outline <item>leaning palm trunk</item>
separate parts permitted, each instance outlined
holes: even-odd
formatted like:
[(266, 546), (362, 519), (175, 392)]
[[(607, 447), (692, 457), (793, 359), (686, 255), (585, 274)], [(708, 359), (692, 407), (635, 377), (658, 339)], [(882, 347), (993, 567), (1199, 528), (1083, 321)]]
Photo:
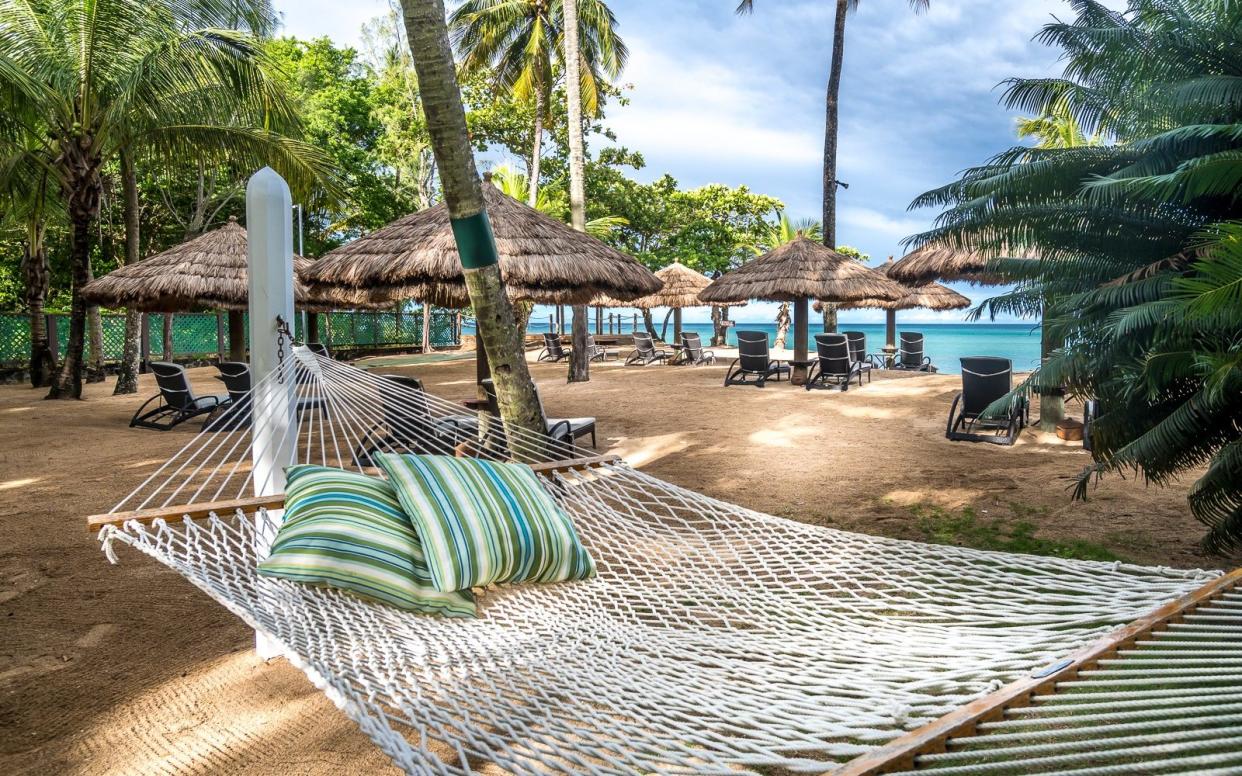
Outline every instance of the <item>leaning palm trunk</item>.
[[(577, 10), (577, 0), (563, 0), (565, 74), (568, 132), (571, 224), (575, 230), (586, 231), (584, 180), (584, 147), (580, 82), (580, 46)], [(586, 346), (588, 333), (587, 310), (586, 306), (574, 306), (573, 311), (573, 346), (568, 378), (569, 382), (589, 382), (590, 355)]]
[(535, 116), (532, 143), (532, 152), (528, 178), (528, 205), (533, 208), (537, 206), (539, 186), (543, 131), (544, 133), (543, 117), (546, 110), (546, 98), (542, 84), (537, 84), (535, 90)]
[(790, 307), (789, 303), (781, 303), (778, 309), (776, 320), (777, 328), (775, 340), (773, 346), (776, 349), (784, 349), (790, 325)]
[(99, 173), (100, 161), (88, 155), (89, 137), (75, 144), (68, 144), (63, 165), (72, 175), (64, 187), (66, 203), (71, 227), (70, 244), (70, 259), (72, 290), (69, 335), (64, 359), (47, 397), (49, 399), (81, 399), (87, 316), (87, 305), (81, 294), (81, 289), (90, 279), (91, 227), (99, 213), (103, 187)]
[[(502, 417), (506, 425), (542, 434), (546, 431), (516, 325), (513, 308), (507, 296), (497, 261), (495, 243), (484, 207), (481, 184), (473, 158), (445, 22), (444, 0), (402, 0), (404, 23), (419, 82), (422, 105), (462, 263), (467, 290), (476, 320), (476, 330), (490, 364)], [(538, 456), (541, 451), (513, 451), (525, 457)]]
[[(124, 264), (137, 263), (140, 254), (139, 239), (139, 198), (135, 171), (130, 153), (126, 150), (120, 154), (120, 161), (123, 195), (123, 216), (125, 232), (125, 247)], [(117, 380), (113, 391), (114, 395), (137, 393), (140, 367), (141, 313), (133, 309), (126, 309), (123, 351), (118, 370)]]

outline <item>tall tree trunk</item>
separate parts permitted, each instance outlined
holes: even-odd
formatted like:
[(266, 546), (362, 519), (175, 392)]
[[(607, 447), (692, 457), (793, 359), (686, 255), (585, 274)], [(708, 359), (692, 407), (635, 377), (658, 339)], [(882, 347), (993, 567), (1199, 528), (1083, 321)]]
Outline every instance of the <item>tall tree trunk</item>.
[[(48, 399), (80, 399), (82, 395), (82, 377), (87, 318), (87, 306), (79, 290), (89, 280), (90, 242), (91, 224), (95, 211), (84, 200), (89, 198), (89, 194), (79, 194), (70, 205), (71, 226), (70, 255), (72, 294), (69, 335), (64, 358), (59, 371), (47, 396)], [(97, 192), (94, 201), (98, 202)]]
[(45, 311), (45, 306), (49, 283), (49, 270), (47, 262), (45, 240), (45, 226), (41, 213), (33, 216), (27, 225), (27, 236), (23, 254), (22, 267), (24, 273), (27, 310), (30, 317), (31, 349), (30, 360), (30, 376), (32, 387), (37, 388), (50, 386), (56, 367), (48, 332)]
[[(1040, 408), (1039, 425), (1041, 432), (1056, 433), (1057, 424), (1066, 417), (1064, 389), (1059, 387), (1050, 387), (1040, 392)], [(1054, 340), (1047, 325), (1041, 322), (1041, 363), (1046, 361), (1061, 343)]]
[[(136, 174), (129, 150), (123, 150), (120, 155), (120, 161), (123, 195), (123, 217), (125, 232), (125, 247), (124, 264), (137, 263), (140, 255), (140, 210)], [(141, 313), (132, 309), (126, 309), (125, 334), (123, 351), (113, 395), (136, 393), (138, 388), (138, 375), (140, 368)]]
[(173, 326), (174, 326), (174, 313), (165, 313), (162, 317), (162, 357), (164, 361), (173, 362), (175, 353), (174, 346)]
[[(91, 305), (87, 307), (88, 323), (89, 356), (85, 373), (87, 383), (93, 383), (103, 382), (106, 378), (104, 365), (102, 318), (99, 306)], [(88, 262), (88, 278), (94, 280), (93, 270)]]
[[(480, 181), (472, 153), (446, 25), (443, 0), (402, 0), (404, 24), (420, 87), (420, 96), (463, 268), (468, 293), (476, 318), (476, 331), (490, 363), (502, 418), (507, 427), (524, 429), (541, 435), (547, 432), (516, 326), (513, 308), (507, 296), (498, 265), (495, 243), (484, 205)], [(537, 458), (541, 451), (525, 449), (515, 452), (524, 457)], [(480, 387), (480, 398), (486, 398)]]
[(654, 327), (653, 317), (650, 309), (645, 308), (641, 310), (644, 328), (648, 335), (654, 340), (660, 339)]
[[(563, 0), (565, 79), (567, 110), (571, 223), (574, 229), (585, 232), (584, 148), (580, 72), (581, 64), (577, 0)], [(590, 356), (586, 345), (588, 333), (587, 307), (575, 306), (573, 312), (573, 341), (568, 378), (569, 382), (589, 382)]]
[(822, 324), (824, 333), (836, 333), (838, 325), (838, 306), (834, 303), (826, 302), (822, 304)]
[(432, 349), (432, 305), (425, 300), (422, 305), (421, 349), (423, 353), (430, 353)]
[(534, 209), (538, 200), (543, 132), (544, 132), (543, 118), (546, 111), (546, 98), (542, 85), (537, 83), (536, 88), (535, 120), (533, 131), (531, 160), (528, 171), (528, 205)]

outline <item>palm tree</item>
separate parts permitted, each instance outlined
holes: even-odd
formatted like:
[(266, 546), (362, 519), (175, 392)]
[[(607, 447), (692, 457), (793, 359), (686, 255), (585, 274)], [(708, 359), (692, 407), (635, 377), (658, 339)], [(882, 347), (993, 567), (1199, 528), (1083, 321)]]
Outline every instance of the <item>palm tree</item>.
[[(832, 53), (826, 98), (826, 113), (822, 179), (822, 243), (829, 247), (836, 247), (836, 195), (839, 182), (837, 178), (837, 152), (839, 128), (838, 107), (845, 38), (845, 24), (848, 13), (857, 8), (859, 0), (836, 0)], [(824, 304), (826, 332), (831, 315), (831, 327), (835, 329), (836, 305)], [(929, 7), (930, 0), (906, 0), (915, 13), (921, 12)], [(754, 0), (741, 0), (735, 10), (740, 14), (753, 13)], [(800, 326), (806, 326), (805, 316), (802, 322), (794, 322)]]
[(944, 207), (934, 229), (911, 240), (915, 245), (938, 240), (1007, 257), (1013, 251), (1039, 258), (997, 258), (987, 268), (1014, 285), (1014, 289), (984, 302), (974, 314), (1043, 315), (1043, 326), (1061, 344), (1018, 390), (1040, 392), (1065, 386), (1075, 396), (1095, 399), (1101, 411), (1090, 432), (1095, 464), (1082, 475), (1076, 495), (1084, 498), (1093, 479), (1114, 472), (1137, 472), (1154, 484), (1164, 484), (1187, 472), (1200, 473), (1188, 497), (1191, 511), (1210, 528), (1204, 544), (1213, 550), (1242, 548), (1242, 366), (1238, 359), (1242, 279), (1242, 197), (1242, 85), (1234, 59), (1220, 53), (1242, 50), (1242, 6), (1233, 0), (1132, 0), (1124, 13), (1093, 3), (1076, 4), (1077, 19), (1046, 25), (1038, 38), (1067, 51), (1064, 77), (1010, 81), (1004, 97), (1007, 106), (1042, 117), (1064, 100), (1083, 135), (1101, 138), (1095, 145), (1043, 148), (1020, 146), (1000, 153), (947, 185), (922, 195), (913, 204)]
[[(557, 72), (565, 70), (561, 40), (564, 33), (562, 0), (467, 0), (452, 13), (449, 23), (454, 43), (467, 69), (491, 68), (500, 84), (520, 100), (534, 102), (534, 121), (527, 202), (534, 208), (539, 187), (542, 144), (545, 125), (549, 118), (550, 96)], [(625, 44), (616, 33), (616, 18), (603, 0), (584, 0), (576, 5), (581, 53), (580, 68), (583, 107), (589, 116), (598, 113), (600, 87), (604, 78), (617, 78), (629, 56)]]
[[(505, 194), (515, 199), (529, 201), (530, 182), (527, 176), (507, 166), (500, 166), (491, 171), (491, 182)], [(608, 215), (586, 220), (585, 231), (592, 236), (602, 240), (612, 234), (616, 229), (629, 224), (629, 220), (621, 216)], [(540, 188), (533, 208), (551, 217), (560, 218), (565, 209), (563, 200), (545, 188)]]
[(528, 430), (541, 437), (545, 430), (543, 419), (525, 358), (525, 353), (499, 269), (495, 243), (487, 216), (471, 146), (446, 24), (443, 0), (402, 0), (403, 16), (408, 42), (420, 85), (420, 97), (443, 188), (445, 202), (455, 226), (468, 294), (476, 317), (477, 331), (492, 368), (502, 419), (508, 427)]
[[(581, 84), (582, 78), (577, 0), (562, 0), (564, 26), (566, 31), (564, 35), (565, 86), (567, 102), (569, 190), (571, 226), (580, 231), (585, 231), (585, 155), (583, 131)], [(588, 382), (590, 360), (587, 345), (588, 329), (587, 308), (584, 304), (573, 307), (572, 336), (573, 349), (569, 362), (568, 382)]]
[(80, 398), (87, 310), (79, 289), (89, 280), (92, 227), (100, 212), (104, 169), (123, 149), (140, 147), (155, 161), (193, 156), (218, 161), (225, 157), (247, 163), (270, 161), (299, 182), (309, 181), (328, 168), (319, 152), (258, 127), (294, 124), (293, 112), (264, 70), (264, 58), (250, 35), (222, 29), (190, 29), (166, 6), (135, 0), (0, 0), (0, 86), (14, 114), (31, 117), (24, 147), (6, 147), (0, 176), (20, 175), (35, 166), (46, 172), (63, 199), (70, 227), (70, 262), (73, 293), (68, 347), (48, 398)]

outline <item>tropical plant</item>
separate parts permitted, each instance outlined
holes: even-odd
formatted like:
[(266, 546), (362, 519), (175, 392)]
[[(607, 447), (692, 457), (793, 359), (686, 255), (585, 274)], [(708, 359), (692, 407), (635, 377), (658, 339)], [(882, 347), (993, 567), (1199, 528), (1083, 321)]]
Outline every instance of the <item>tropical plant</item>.
[(5, 117), (29, 117), (25, 145), (9, 145), (0, 164), (0, 179), (47, 173), (64, 200), (70, 226), (70, 261), (73, 290), (68, 348), (48, 398), (80, 398), (87, 308), (78, 291), (91, 275), (92, 226), (100, 213), (104, 169), (124, 148), (139, 148), (151, 159), (163, 161), (194, 156), (207, 159), (248, 158), (256, 165), (270, 161), (298, 183), (318, 178), (316, 151), (274, 133), (268, 127), (295, 123), (291, 109), (265, 72), (263, 56), (250, 35), (225, 29), (189, 29), (169, 4), (127, 0), (0, 0), (0, 88), (6, 101)]
[[(959, 180), (920, 196), (913, 204), (944, 207), (934, 229), (912, 239), (915, 245), (937, 240), (994, 253), (989, 271), (1015, 284), (1012, 290), (984, 302), (974, 314), (1044, 315), (1043, 326), (1062, 344), (1018, 390), (1042, 392), (1064, 386), (1074, 395), (1096, 401), (1101, 412), (1090, 433), (1095, 464), (1083, 473), (1075, 494), (1085, 496), (1094, 477), (1132, 469), (1157, 485), (1205, 464), (1209, 467), (1191, 489), (1190, 510), (1210, 528), (1205, 542), (1210, 549), (1242, 548), (1242, 482), (1238, 466), (1242, 423), (1238, 363), (1238, 228), (1236, 222), (1242, 215), (1242, 72), (1233, 53), (1242, 49), (1242, 5), (1232, 0), (1134, 0), (1120, 13), (1088, 0), (1078, 0), (1075, 20), (1046, 25), (1038, 38), (1066, 50), (1064, 77), (1008, 81), (1004, 102), (1014, 109), (1041, 116), (1062, 102), (1087, 135), (1100, 137), (1099, 144), (1066, 148), (1013, 148), (966, 172)], [(1212, 243), (1204, 245), (1204, 229), (1211, 229)]]
[[(507, 426), (532, 432), (532, 438), (541, 438), (546, 428), (525, 357), (525, 350), (515, 322), (514, 311), (505, 291), (474, 159), (445, 20), (444, 0), (402, 0), (403, 21), (420, 88), (420, 96), (450, 218), (458, 222), (463, 230), (471, 230), (478, 244), (470, 267), (463, 259), (463, 272), (479, 338), (491, 365), (501, 416)], [(516, 454), (538, 456), (539, 452), (523, 449)]]
[[(509, 196), (520, 201), (529, 200), (530, 184), (528, 177), (508, 166), (500, 166), (492, 170), (490, 174), (492, 184)], [(589, 219), (585, 224), (585, 231), (592, 236), (602, 240), (629, 223), (625, 216), (605, 215)], [(534, 208), (544, 214), (559, 219), (566, 210), (561, 196), (545, 187), (539, 190)]]
[[(836, 0), (834, 21), (832, 50), (826, 98), (825, 136), (822, 171), (822, 204), (821, 239), (824, 245), (831, 247), (836, 246), (836, 199), (838, 186), (843, 184), (837, 178), (837, 153), (839, 129), (839, 99), (845, 39), (845, 24), (848, 13), (858, 8), (859, 0)], [(824, 304), (824, 331), (835, 331), (836, 321), (836, 305)], [(755, 0), (741, 0), (735, 10), (740, 14), (753, 13)], [(907, 0), (908, 6), (917, 13), (927, 9), (931, 0)], [(806, 353), (800, 352), (795, 355), (799, 358), (806, 358)]]
[[(528, 203), (534, 207), (540, 183), (540, 166), (544, 129), (549, 119), (551, 90), (559, 72), (565, 72), (564, 0), (466, 0), (452, 14), (449, 22), (453, 40), (467, 70), (490, 68), (499, 82), (518, 100), (533, 102), (534, 110)], [(617, 34), (615, 16), (603, 0), (579, 0), (573, 8), (579, 32), (575, 44), (581, 53), (574, 59), (583, 110), (593, 116), (599, 109), (604, 80), (616, 78), (623, 68), (628, 55), (627, 47)]]
[(765, 234), (750, 247), (756, 255), (760, 255), (792, 241), (799, 236), (803, 236), (813, 240), (818, 240), (822, 238), (822, 228), (820, 222), (812, 218), (792, 219), (782, 210), (777, 210), (777, 218), (775, 223), (769, 226)]

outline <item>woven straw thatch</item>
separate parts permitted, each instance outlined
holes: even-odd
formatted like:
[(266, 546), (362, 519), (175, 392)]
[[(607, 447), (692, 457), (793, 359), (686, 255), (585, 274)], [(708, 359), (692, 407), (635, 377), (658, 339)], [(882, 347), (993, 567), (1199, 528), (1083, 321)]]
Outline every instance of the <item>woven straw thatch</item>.
[[(838, 305), (843, 309), (873, 309), (900, 310), (920, 308), (935, 310), (951, 310), (968, 308), (972, 302), (967, 297), (947, 287), (937, 283), (925, 283), (906, 286), (907, 294), (900, 300), (867, 299)], [(891, 257), (882, 265), (873, 269), (888, 277), (896, 263)], [(822, 312), (822, 303), (816, 302), (814, 307), (817, 312)]]
[[(225, 225), (156, 255), (116, 270), (85, 285), (82, 290), (83, 297), (90, 303), (110, 307), (125, 307), (146, 312), (183, 312), (205, 307), (230, 310), (244, 310), (248, 307), (247, 232), (231, 217)], [(323, 287), (311, 294), (298, 278), (314, 262), (294, 255), (294, 287), (296, 304), (301, 308), (312, 310), (349, 308), (369, 305), (369, 297), (349, 289)]]
[[(483, 192), (500, 259), (500, 267), (511, 298), (553, 304), (585, 304), (603, 294), (619, 300), (635, 299), (658, 291), (662, 283), (636, 260), (506, 195), (494, 186), (484, 185)], [(448, 306), (463, 306), (467, 300), (461, 266), (445, 203), (406, 216), (325, 255), (303, 277), (309, 286), (353, 287), (393, 298), (417, 298)]]
[(918, 284), (936, 281), (968, 281), (980, 284), (996, 284), (1004, 281), (991, 275), (986, 272), (987, 264), (996, 254), (957, 248), (941, 244), (929, 243), (907, 255), (893, 264), (890, 277), (902, 283)]
[[(627, 301), (617, 300), (607, 296), (598, 297), (591, 304), (606, 307), (630, 307), (640, 309), (701, 307), (709, 305), (698, 297), (700, 292), (712, 282), (709, 278), (677, 261), (653, 273), (663, 284), (662, 288), (654, 294)], [(734, 303), (726, 306), (734, 306), (740, 303)]]
[(724, 303), (757, 299), (771, 301), (791, 301), (806, 298), (842, 303), (870, 299), (901, 300), (907, 291), (899, 284), (822, 244), (800, 235), (792, 241), (725, 274), (700, 293), (700, 299), (709, 303)]

